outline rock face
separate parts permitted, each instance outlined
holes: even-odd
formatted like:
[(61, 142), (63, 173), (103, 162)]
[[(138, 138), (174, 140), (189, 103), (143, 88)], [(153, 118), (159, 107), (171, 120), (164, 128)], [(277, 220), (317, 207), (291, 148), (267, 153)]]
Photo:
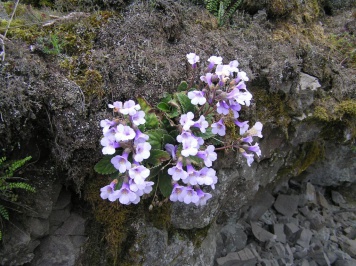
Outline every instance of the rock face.
[[(172, 204), (169, 226), (157, 228), (147, 218), (147, 203), (137, 205), (138, 215), (129, 218), (130, 226), (115, 229), (133, 232), (116, 251), (117, 257), (112, 261), (134, 265), (284, 265), (347, 265), (355, 262), (355, 238), (353, 206), (335, 191), (330, 193), (330, 187), (351, 186), (356, 182), (356, 162), (354, 158), (356, 77), (351, 53), (325, 44), (346, 28), (344, 38), (352, 36), (354, 1), (314, 1), (295, 1), (295, 9), (289, 1), (247, 1), (224, 28), (218, 28), (216, 19), (203, 8), (188, 1), (157, 0), (153, 1), (133, 1), (118, 14), (107, 11), (77, 20), (75, 24), (64, 24), (66, 31), (75, 28), (76, 32), (69, 36), (77, 41), (80, 36), (90, 37), (90, 45), (81, 47), (75, 42), (59, 55), (51, 55), (28, 49), (29, 44), (15, 33), (9, 41), (5, 40), (6, 60), (1, 62), (0, 83), (0, 152), (14, 160), (31, 154), (34, 162), (21, 174), (36, 187), (38, 193), (25, 199), (31, 208), (11, 217), (14, 225), (5, 224), (3, 244), (0, 251), (1, 265), (72, 265), (91, 251), (81, 249), (88, 237), (85, 230), (86, 220), (76, 208), (73, 194), (65, 191), (64, 185), (88, 197), (89, 189), (100, 176), (94, 175), (93, 166), (101, 157), (99, 121), (109, 116), (106, 106), (113, 101), (133, 99), (139, 95), (143, 96), (154, 105), (164, 93), (174, 91), (180, 82), (188, 78), (185, 54), (195, 51), (202, 59), (202, 65), (210, 55), (221, 55), (226, 63), (237, 58), (241, 68), (251, 78), (247, 85), (255, 100), (241, 118), (264, 122), (263, 138), (260, 142), (262, 156), (249, 168), (243, 157), (235, 153), (221, 153), (214, 166), (217, 170), (219, 181), (206, 206), (198, 207), (178, 203)], [(104, 247), (96, 254), (104, 266), (109, 256), (110, 232), (105, 232), (105, 236), (88, 238), (97, 246), (105, 240)], [(90, 29), (90, 34), (85, 35), (86, 26), (93, 22), (101, 25)]]

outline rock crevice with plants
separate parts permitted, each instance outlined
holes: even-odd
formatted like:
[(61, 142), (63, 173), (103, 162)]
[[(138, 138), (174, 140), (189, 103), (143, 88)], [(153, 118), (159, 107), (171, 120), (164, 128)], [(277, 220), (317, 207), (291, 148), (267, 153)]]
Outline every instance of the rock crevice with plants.
[[(18, 191), (18, 207), (8, 210), (9, 221), (2, 219), (1, 265), (83, 264), (88, 265), (230, 265), (234, 263), (263, 262), (273, 264), (270, 254), (281, 259), (275, 263), (301, 262), (311, 258), (318, 264), (354, 263), (355, 234), (351, 228), (355, 218), (349, 210), (355, 207), (352, 197), (346, 196), (355, 183), (356, 91), (356, 8), (353, 1), (254, 1), (174, 1), (166, 0), (144, 1), (21, 1), (15, 10), (16, 1), (0, 2), (1, 32), (3, 45), (0, 78), (0, 155), (13, 162), (31, 156), (31, 160), (15, 174), (34, 188), (36, 192)], [(137, 204), (125, 205), (102, 200), (99, 189), (113, 181), (108, 176), (95, 173), (94, 167), (102, 157), (100, 120), (115, 118), (107, 104), (143, 99), (153, 107), (162, 102), (163, 95), (175, 93), (183, 80), (189, 81), (191, 65), (185, 56), (191, 52), (200, 56), (200, 64), (207, 67), (210, 55), (221, 56), (228, 62), (238, 59), (239, 67), (249, 78), (246, 84), (253, 97), (248, 109), (239, 112), (240, 119), (263, 123), (263, 138), (259, 141), (261, 153), (249, 167), (241, 153), (230, 150), (218, 152), (218, 158), (212, 165), (218, 178), (212, 198), (203, 206), (168, 201), (156, 188)], [(221, 21), (207, 9), (207, 3), (221, 10), (220, 3), (228, 3), (232, 5), (241, 2), (234, 13), (225, 15)], [(280, 201), (284, 197), (298, 196), (299, 208), (288, 198), (294, 213), (285, 213)], [(47, 260), (43, 254), (57, 254), (58, 250), (62, 253)], [(341, 202), (336, 193), (343, 194), (348, 202)], [(288, 243), (291, 253), (284, 247), (282, 251), (280, 243)], [(303, 253), (300, 246), (314, 253)], [(336, 231), (330, 232), (333, 221)], [(330, 218), (330, 212), (335, 214), (334, 221)], [(243, 239), (239, 244), (234, 238)], [(13, 13), (11, 24), (6, 30)]]

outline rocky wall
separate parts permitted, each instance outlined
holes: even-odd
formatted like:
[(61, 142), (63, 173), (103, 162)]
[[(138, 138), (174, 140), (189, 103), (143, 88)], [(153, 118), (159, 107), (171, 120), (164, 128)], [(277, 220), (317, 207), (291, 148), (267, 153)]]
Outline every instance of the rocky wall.
[[(229, 25), (218, 29), (216, 19), (203, 8), (188, 1), (163, 1), (135, 1), (119, 13), (110, 13), (104, 23), (91, 30), (90, 46), (70, 47), (58, 55), (47, 55), (40, 49), (30, 49), (30, 45), (40, 46), (15, 36), (5, 42), (6, 58), (1, 64), (0, 95), (0, 145), (2, 153), (13, 159), (32, 154), (33, 163), (24, 174), (40, 192), (30, 197), (29, 202), (37, 214), (23, 210), (25, 216), (36, 225), (30, 226), (18, 215), (21, 242), (12, 230), (5, 231), (1, 254), (3, 264), (18, 265), (25, 263), (40, 265), (55, 263), (72, 265), (79, 257), (79, 250), (90, 231), (84, 233), (85, 219), (67, 210), (56, 208), (59, 190), (53, 187), (65, 185), (82, 196), (90, 197), (88, 187), (94, 187), (95, 180), (105, 178), (94, 174), (93, 167), (101, 156), (99, 121), (111, 115), (105, 106), (112, 101), (131, 99), (141, 95), (154, 104), (163, 93), (174, 91), (181, 80), (187, 79), (187, 65), (184, 55), (195, 51), (203, 60), (211, 55), (221, 55), (225, 62), (237, 59), (250, 78), (247, 87), (255, 95), (251, 110), (243, 114), (246, 118), (263, 123), (262, 156), (249, 168), (242, 157), (232, 153), (221, 153), (216, 164), (219, 180), (211, 200), (203, 207), (188, 206), (178, 203), (168, 205), (165, 215), (169, 217), (167, 224), (159, 228), (149, 216), (147, 203), (143, 203), (135, 209), (129, 209), (136, 214), (126, 226), (130, 233), (120, 242), (129, 244), (114, 256), (113, 264), (148, 265), (215, 265), (217, 258), (227, 254), (221, 251), (221, 245), (230, 252), (242, 250), (247, 246), (230, 247), (233, 243), (220, 240), (220, 235), (245, 237), (245, 230), (250, 230), (249, 226), (236, 227), (235, 221), (254, 203), (255, 196), (265, 192), (274, 197), (286, 187), (291, 178), (302, 184), (306, 181), (321, 187), (340, 186), (355, 183), (356, 173), (354, 141), (356, 134), (355, 116), (356, 76), (352, 54), (336, 50), (338, 43), (329, 43), (340, 31), (352, 35), (344, 25), (354, 20), (352, 5), (348, 2), (329, 1), (315, 6), (299, 5), (290, 17), (280, 14), (274, 1), (269, 1), (269, 5), (258, 3), (266, 1), (249, 1), (232, 17)], [(96, 21), (90, 16), (79, 19), (75, 24), (54, 26), (51, 30), (75, 31), (78, 36), (87, 36), (84, 31)], [(63, 222), (64, 231), (55, 235), (51, 229), (61, 215), (69, 217)], [(100, 262), (105, 265), (105, 257), (113, 256), (107, 247), (97, 253)], [(51, 253), (47, 248), (52, 246), (61, 253), (48, 262), (43, 254)], [(95, 241), (111, 246), (107, 235)], [(11, 239), (24, 244), (20, 249)], [(84, 250), (83, 261), (90, 257)], [(318, 12), (309, 17), (313, 10)]]

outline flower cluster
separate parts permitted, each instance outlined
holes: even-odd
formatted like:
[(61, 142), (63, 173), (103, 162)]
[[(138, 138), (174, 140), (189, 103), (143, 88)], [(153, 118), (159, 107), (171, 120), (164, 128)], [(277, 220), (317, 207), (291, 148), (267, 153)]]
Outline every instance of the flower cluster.
[[(115, 190), (119, 180), (115, 179), (107, 186), (101, 188), (101, 198), (113, 201), (119, 200), (123, 204), (136, 204), (140, 201), (140, 197), (144, 194), (151, 193), (153, 182), (145, 180), (150, 175), (150, 170), (140, 163), (150, 157), (151, 146), (147, 141), (149, 136), (141, 132), (138, 126), (146, 123), (144, 111), (138, 111), (142, 108), (133, 101), (129, 100), (124, 103), (120, 102), (115, 102), (108, 106), (123, 117), (121, 119), (117, 118), (113, 120), (106, 119), (101, 121), (100, 125), (103, 129), (103, 133), (104, 137), (101, 139), (102, 151), (104, 155), (111, 155), (116, 153), (119, 147), (122, 151), (121, 155), (117, 155), (111, 158), (111, 163), (123, 176), (122, 188)], [(132, 158), (130, 163), (129, 156)]]
[[(213, 195), (202, 190), (209, 189), (214, 189), (218, 179), (215, 171), (212, 167), (213, 163), (217, 158), (216, 150), (229, 149), (238, 151), (245, 157), (250, 167), (255, 158), (261, 156), (261, 151), (258, 143), (254, 141), (254, 137), (262, 138), (262, 122), (256, 122), (251, 128), (248, 121), (243, 121), (240, 116), (240, 111), (251, 104), (252, 95), (247, 89), (245, 82), (249, 80), (246, 73), (238, 69), (239, 64), (237, 59), (225, 65), (222, 58), (218, 56), (212, 56), (207, 60), (208, 64), (204, 75), (200, 77), (199, 83), (192, 80), (189, 87), (186, 82), (182, 82), (177, 93), (164, 97), (157, 107), (162, 113), (158, 114), (144, 99), (138, 99), (139, 105), (131, 100), (124, 102), (115, 102), (109, 105), (118, 116), (112, 120), (105, 119), (100, 122), (104, 136), (101, 140), (102, 153), (110, 159), (111, 166), (106, 166), (107, 159), (98, 165), (99, 173), (110, 174), (116, 172), (117, 177), (108, 185), (101, 189), (101, 197), (110, 201), (118, 201), (123, 204), (138, 204), (141, 196), (150, 193), (154, 184), (159, 188), (163, 196), (168, 197), (173, 203), (177, 201), (198, 206), (206, 204)], [(199, 68), (200, 57), (193, 53), (188, 53), (187, 58), (194, 73)]]
[[(224, 117), (231, 113), (234, 117), (233, 121), (240, 129), (240, 134), (241, 138), (229, 147), (236, 148), (247, 160), (249, 167), (254, 160), (254, 154), (260, 157), (261, 153), (258, 143), (252, 144), (254, 135), (262, 139), (262, 123), (256, 122), (254, 126), (249, 129), (248, 121), (241, 121), (239, 112), (243, 106), (249, 106), (252, 98), (252, 94), (247, 89), (245, 82), (249, 80), (246, 73), (238, 69), (239, 64), (237, 60), (232, 61), (226, 65), (222, 64), (222, 57), (212, 56), (208, 59), (209, 64), (205, 74), (199, 78), (204, 84), (202, 90), (193, 90), (188, 92), (188, 96), (193, 105), (208, 105), (208, 109), (205, 113), (215, 111), (220, 115), (220, 119), (211, 125), (212, 133), (216, 134), (220, 136), (225, 136), (226, 132), (226, 127), (224, 123)], [(189, 62), (195, 69), (200, 57), (192, 53), (186, 55)]]

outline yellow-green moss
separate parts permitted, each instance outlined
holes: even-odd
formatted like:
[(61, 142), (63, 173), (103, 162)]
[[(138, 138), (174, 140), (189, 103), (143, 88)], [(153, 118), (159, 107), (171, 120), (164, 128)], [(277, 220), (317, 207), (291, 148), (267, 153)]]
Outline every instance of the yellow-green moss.
[(356, 118), (356, 100), (353, 100), (349, 99), (351, 100), (346, 100), (341, 102), (336, 106), (335, 111), (337, 115), (341, 117), (345, 116), (349, 116), (354, 118), (355, 120)]
[(171, 226), (171, 204), (172, 203), (168, 202), (163, 204), (161, 207), (155, 207), (150, 211), (148, 213), (147, 218), (148, 222), (152, 223), (153, 226), (157, 228), (162, 230), (166, 230), (170, 228)]
[(267, 90), (260, 89), (253, 92), (254, 97), (256, 101), (256, 115), (257, 119), (263, 123), (268, 122), (274, 122), (284, 130), (287, 135), (288, 124), (289, 125), (291, 121), (289, 112), (292, 104), (288, 99), (285, 99), (285, 95), (278, 93), (269, 93)]
[(104, 226), (105, 230), (105, 238), (110, 252), (112, 256), (113, 264), (115, 265), (119, 265), (118, 261), (119, 257), (121, 258), (122, 253), (127, 247), (127, 242), (128, 240), (132, 241), (133, 237), (130, 230), (130, 221), (138, 209), (134, 206), (124, 206), (116, 202), (112, 203), (103, 200), (100, 196), (100, 188), (107, 185), (108, 181), (103, 176), (102, 178), (98, 178), (89, 182), (85, 189), (85, 198), (92, 206), (93, 215), (96, 220)]
[(330, 121), (330, 117), (327, 110), (325, 110), (327, 109), (321, 106), (316, 106), (318, 107), (315, 107), (313, 116), (317, 119), (321, 121), (325, 121), (326, 122)]

